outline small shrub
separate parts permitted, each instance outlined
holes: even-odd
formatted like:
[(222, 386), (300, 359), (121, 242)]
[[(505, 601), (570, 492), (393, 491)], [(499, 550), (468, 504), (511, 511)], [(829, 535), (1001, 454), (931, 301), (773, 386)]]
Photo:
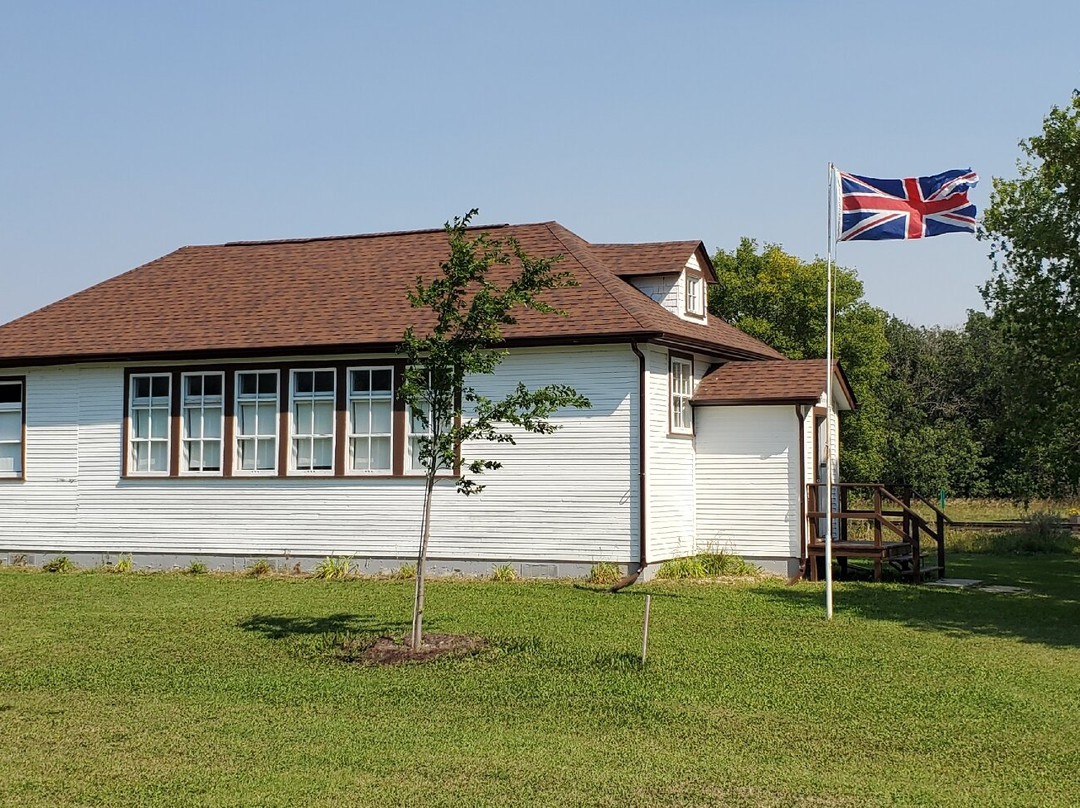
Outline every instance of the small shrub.
[(19, 553), (13, 556), (11, 560), (12, 566), (17, 567), (24, 567), (28, 565), (28, 558), (26, 554)]
[(711, 551), (694, 556), (670, 560), (661, 565), (656, 577), (670, 579), (704, 579), (728, 576), (752, 576), (760, 573), (760, 569), (736, 555), (722, 551)]
[(598, 562), (591, 567), (587, 581), (592, 584), (609, 586), (615, 584), (622, 576), (621, 570), (617, 564), (610, 562)]
[(273, 566), (265, 559), (258, 559), (247, 568), (247, 575), (251, 577), (262, 577), (273, 572)]
[(125, 556), (121, 556), (113, 567), (113, 571), (117, 573), (127, 573), (131, 571), (133, 563), (131, 554), (129, 554)]
[(43, 571), (53, 573), (64, 573), (72, 571), (76, 569), (76, 565), (66, 556), (57, 556), (43, 565)]
[(326, 558), (314, 569), (313, 574), (315, 578), (327, 580), (343, 579), (349, 576), (353, 570), (352, 556), (331, 556)]
[(208, 567), (203, 561), (195, 559), (191, 561), (187, 568), (185, 570), (186, 573), (192, 575), (200, 575), (208, 572)]
[(494, 567), (491, 578), (495, 582), (512, 582), (516, 580), (518, 576), (515, 567), (509, 564)]
[(697, 555), (705, 569), (707, 577), (736, 576), (752, 576), (760, 574), (760, 568), (746, 561), (738, 555), (722, 551), (713, 551)]
[(1071, 534), (1064, 521), (1056, 514), (1039, 511), (1028, 515), (1017, 528), (1003, 531), (952, 531), (947, 534), (947, 546), (950, 551), (1003, 555), (1067, 554), (1075, 551), (1080, 544)]
[(668, 560), (662, 564), (656, 575), (658, 578), (669, 579), (702, 579), (708, 577), (704, 563), (696, 556)]
[(1037, 511), (1025, 517), (1019, 529), (989, 535), (988, 552), (1002, 554), (1070, 553), (1076, 546), (1077, 542), (1060, 516), (1049, 512)]
[(416, 577), (416, 564), (402, 564), (402, 565), (393, 575), (392, 577), (399, 580), (414, 580)]

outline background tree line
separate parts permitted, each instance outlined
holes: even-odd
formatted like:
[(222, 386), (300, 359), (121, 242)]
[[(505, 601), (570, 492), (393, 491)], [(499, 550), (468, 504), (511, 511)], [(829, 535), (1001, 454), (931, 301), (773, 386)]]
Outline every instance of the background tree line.
[[(867, 303), (855, 270), (834, 267), (835, 352), (860, 403), (860, 409), (841, 418), (841, 472), (844, 479), (911, 485), (928, 496), (942, 489), (955, 496), (995, 496), (1019, 500), (1080, 494), (1080, 93), (1075, 92), (1068, 106), (1054, 107), (1044, 121), (1042, 134), (1019, 143), (1024, 157), (1017, 180), (994, 178), (991, 200), (978, 235), (990, 244), (991, 274), (981, 290), (989, 313), (969, 311), (965, 325), (954, 329), (910, 325)], [(795, 359), (825, 357), (825, 260), (804, 261), (783, 252), (780, 246), (743, 239), (734, 252), (718, 251), (713, 259), (720, 282), (710, 291), (709, 310)]]

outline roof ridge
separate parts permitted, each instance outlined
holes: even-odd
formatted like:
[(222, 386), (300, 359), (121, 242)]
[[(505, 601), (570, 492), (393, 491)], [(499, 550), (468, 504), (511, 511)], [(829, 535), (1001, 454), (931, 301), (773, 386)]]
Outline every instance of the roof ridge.
[[(411, 230), (387, 231), (372, 233), (352, 234), (275, 239), (230, 241), (222, 244), (194, 245), (187, 246), (222, 246), (227, 247), (309, 243), (311, 242), (382, 238), (388, 237), (433, 234), (446, 232), (444, 227)], [(512, 225), (507, 222), (465, 227), (466, 231), (479, 231), (516, 227), (531, 226), (527, 225)]]
[(674, 245), (691, 244), (703, 244), (702, 239), (678, 239), (676, 240), (633, 242), (610, 242), (591, 244), (589, 246), (598, 247), (629, 247)]
[[(617, 303), (630, 318), (639, 328), (648, 329), (647, 324), (643, 323), (636, 313), (630, 310), (620, 296), (609, 288), (609, 281), (622, 283), (611, 270), (601, 263), (588, 251), (589, 243), (556, 222), (549, 222), (548, 227), (549, 231), (575, 258), (578, 262), (597, 282), (615, 303)], [(586, 257), (589, 263), (597, 263), (607, 269), (607, 276), (602, 277), (582, 260), (582, 256), (571, 246), (563, 236), (552, 227), (553, 225), (566, 234), (573, 236), (584, 244), (586, 248)]]

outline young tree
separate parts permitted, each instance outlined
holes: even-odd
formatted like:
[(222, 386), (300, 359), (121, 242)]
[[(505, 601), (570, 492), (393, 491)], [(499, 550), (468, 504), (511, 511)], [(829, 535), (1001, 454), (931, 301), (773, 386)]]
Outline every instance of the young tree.
[[(401, 351), (409, 359), (400, 393), (421, 433), (414, 455), (425, 471), (422, 525), (417, 562), (411, 645), (416, 652), (422, 643), (426, 559), (431, 532), (432, 502), (436, 479), (440, 472), (458, 474), (457, 490), (464, 495), (476, 494), (485, 487), (472, 478), (502, 466), (498, 461), (471, 458), (464, 468), (458, 468), (461, 445), (472, 440), (515, 444), (513, 427), (532, 433), (549, 434), (560, 428), (548, 418), (561, 407), (588, 408), (591, 402), (567, 385), (553, 384), (531, 391), (522, 383), (501, 400), (493, 400), (477, 392), (470, 384), (471, 377), (493, 373), (508, 351), (499, 347), (504, 326), (515, 324), (514, 310), (526, 309), (553, 314), (564, 314), (541, 298), (544, 291), (576, 285), (570, 273), (554, 269), (561, 257), (537, 258), (529, 257), (514, 238), (494, 240), (485, 232), (471, 238), (467, 227), (478, 211), (474, 210), (446, 225), (450, 255), (440, 266), (441, 274), (429, 282), (420, 277), (408, 295), (412, 307), (428, 309), (434, 322), (421, 336), (411, 325), (404, 334)], [(488, 275), (492, 268), (510, 267), (516, 262), (518, 271), (502, 271), (511, 278), (502, 285)]]
[[(713, 258), (719, 281), (710, 292), (709, 310), (782, 352), (791, 359), (824, 358), (826, 354), (826, 264), (822, 258), (807, 262), (784, 252), (779, 245), (767, 245), (759, 251), (756, 241), (744, 237), (733, 254), (720, 250)], [(885, 411), (879, 397), (886, 369), (885, 356), (887, 345), (884, 329), (885, 313), (864, 301), (862, 284), (853, 270), (834, 267), (834, 352), (843, 367), (860, 405), (859, 411), (845, 414), (841, 422), (842, 457), (841, 466), (844, 478), (861, 481), (877, 481), (883, 467)]]
[(1021, 462), (1021, 476), (1039, 495), (1074, 494), (1080, 489), (1080, 408), (1076, 404), (1076, 392), (1080, 387), (1080, 91), (1075, 91), (1069, 105), (1053, 108), (1043, 121), (1043, 133), (1019, 144), (1028, 161), (1019, 164), (1019, 177), (1013, 181), (994, 177), (991, 204), (985, 213), (980, 237), (991, 242), (992, 276), (981, 291), (989, 309), (1014, 348), (1009, 369), (1011, 391), (1004, 416), (1006, 438)]

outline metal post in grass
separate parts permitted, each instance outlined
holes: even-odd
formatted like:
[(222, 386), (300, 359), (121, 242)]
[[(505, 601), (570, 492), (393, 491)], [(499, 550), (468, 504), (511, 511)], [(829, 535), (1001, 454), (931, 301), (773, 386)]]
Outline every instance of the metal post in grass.
[(651, 599), (651, 595), (646, 594), (645, 599), (644, 624), (643, 629), (643, 640), (641, 657), (642, 665), (644, 665), (646, 660), (647, 652), (648, 635)]

